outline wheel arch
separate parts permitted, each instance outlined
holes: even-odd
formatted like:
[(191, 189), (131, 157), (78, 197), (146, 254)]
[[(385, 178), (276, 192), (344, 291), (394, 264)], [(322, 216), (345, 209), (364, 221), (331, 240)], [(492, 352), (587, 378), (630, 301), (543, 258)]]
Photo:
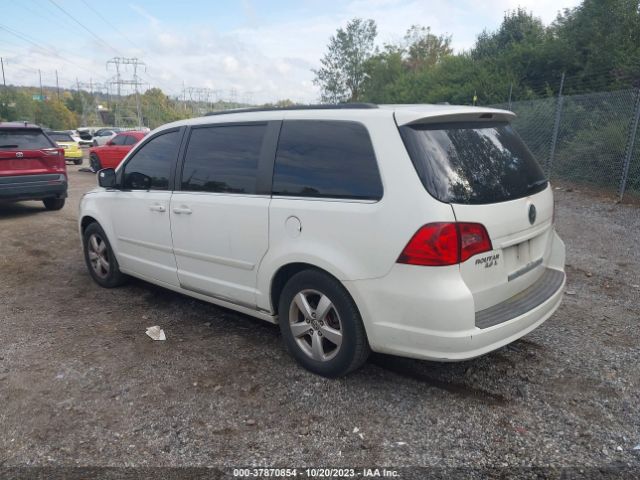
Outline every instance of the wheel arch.
[(84, 232), (88, 226), (92, 223), (99, 223), (97, 219), (90, 215), (84, 215), (81, 219), (80, 223), (81, 233), (82, 234), (84, 234)]
[(355, 300), (344, 284), (336, 275), (325, 269), (313, 264), (306, 262), (290, 262), (279, 267), (271, 279), (269, 295), (272, 310), (277, 316), (280, 296), (288, 280), (301, 271), (310, 270), (314, 270), (330, 276), (341, 284), (356, 303)]

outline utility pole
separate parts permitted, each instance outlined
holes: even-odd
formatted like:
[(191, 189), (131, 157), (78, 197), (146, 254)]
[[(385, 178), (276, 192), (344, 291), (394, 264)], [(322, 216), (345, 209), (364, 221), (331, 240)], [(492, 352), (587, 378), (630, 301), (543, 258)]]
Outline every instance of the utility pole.
[(44, 101), (43, 87), (42, 88), (41, 72), (39, 68), (38, 70), (39, 75), (40, 93), (40, 100), (43, 101)]
[(59, 87), (58, 74), (57, 70), (55, 70), (56, 82), (56, 88), (57, 96), (57, 100), (60, 100), (60, 92)]
[(511, 82), (510, 85), (508, 103), (508, 109), (511, 110), (512, 98), (513, 82)]
[(3, 84), (6, 89), (6, 81), (5, 76), (4, 65), (2, 57), (0, 57), (0, 63), (2, 71)]

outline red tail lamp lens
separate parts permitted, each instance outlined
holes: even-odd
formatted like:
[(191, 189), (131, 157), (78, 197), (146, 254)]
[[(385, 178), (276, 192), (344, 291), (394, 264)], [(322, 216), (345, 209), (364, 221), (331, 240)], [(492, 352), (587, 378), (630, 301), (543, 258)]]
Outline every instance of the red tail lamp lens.
[(492, 250), (492, 246), (491, 241), (485, 228), (482, 224), (474, 223), (457, 223), (460, 234), (461, 247), (460, 252), (460, 264), (476, 254)]
[(404, 249), (397, 261), (398, 263), (427, 266), (441, 266), (452, 265), (463, 262), (472, 256), (483, 252), (492, 250), (492, 244), (484, 226), (476, 223), (465, 223), (439, 222), (425, 225), (416, 232)]

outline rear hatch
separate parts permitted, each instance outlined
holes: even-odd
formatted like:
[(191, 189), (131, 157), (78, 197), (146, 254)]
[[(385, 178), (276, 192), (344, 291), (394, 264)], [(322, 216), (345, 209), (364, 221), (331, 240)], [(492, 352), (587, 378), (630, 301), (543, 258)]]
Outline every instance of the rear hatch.
[(54, 133), (49, 133), (49, 137), (60, 147), (64, 149), (65, 154), (73, 154), (79, 152), (79, 146), (70, 134), (53, 132)]
[(459, 265), (464, 280), (474, 297), (476, 311), (483, 310), (511, 298), (534, 284), (544, 274), (552, 240), (553, 200), (551, 189), (542, 170), (504, 115), (483, 114), (481, 118), (478, 114), (452, 117), (443, 122), (435, 122), (431, 117), (428, 123), (417, 121), (400, 126), (400, 132), (418, 174), (428, 192), (437, 200), (450, 204), (458, 222), (481, 223), (486, 228), (494, 250), (477, 254)]
[(0, 176), (34, 175), (39, 174), (61, 173), (66, 174), (63, 149), (58, 147), (38, 128), (0, 128)]

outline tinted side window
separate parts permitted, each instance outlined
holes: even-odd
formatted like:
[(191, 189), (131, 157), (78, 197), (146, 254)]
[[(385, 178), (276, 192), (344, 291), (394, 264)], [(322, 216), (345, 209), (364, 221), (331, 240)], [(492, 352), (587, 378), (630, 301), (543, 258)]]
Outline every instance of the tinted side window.
[(120, 135), (116, 136), (111, 140), (112, 144), (113, 145), (120, 146), (125, 144), (126, 140), (128, 137), (123, 135)]
[(138, 141), (138, 139), (136, 137), (129, 135), (125, 137), (125, 141), (124, 145), (133, 145), (137, 143)]
[(364, 199), (378, 199), (382, 197), (383, 190), (375, 156), (368, 132), (363, 125), (355, 122), (335, 121), (293, 121), (284, 121), (280, 135), (274, 169), (273, 194), (278, 195)]
[(167, 190), (169, 182), (171, 168), (176, 159), (179, 147), (181, 132), (177, 131), (173, 131), (155, 137), (141, 147), (127, 163), (124, 168), (124, 189), (142, 189)]
[(255, 194), (256, 190), (258, 163), (266, 127), (263, 123), (256, 125), (234, 125), (197, 128), (192, 130), (185, 158), (182, 176), (182, 190), (193, 191), (239, 193)]

